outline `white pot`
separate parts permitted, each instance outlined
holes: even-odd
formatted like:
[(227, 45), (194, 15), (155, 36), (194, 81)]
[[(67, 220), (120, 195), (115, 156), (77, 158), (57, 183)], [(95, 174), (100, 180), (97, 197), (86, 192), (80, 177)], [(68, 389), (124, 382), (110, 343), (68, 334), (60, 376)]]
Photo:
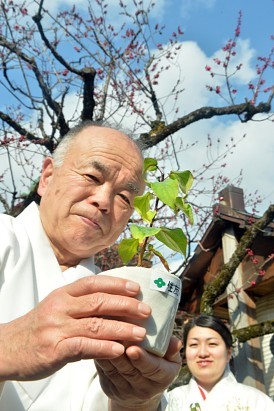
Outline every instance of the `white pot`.
[(126, 266), (102, 272), (99, 274), (123, 278), (132, 280), (140, 284), (141, 291), (137, 298), (150, 306), (152, 310), (151, 316), (145, 320), (129, 320), (134, 323), (146, 328), (147, 332), (145, 339), (139, 344), (148, 351), (156, 355), (163, 357), (167, 350), (170, 338), (173, 332), (174, 322), (181, 294), (181, 282), (178, 277), (165, 271), (151, 268), (137, 267), (129, 267)]

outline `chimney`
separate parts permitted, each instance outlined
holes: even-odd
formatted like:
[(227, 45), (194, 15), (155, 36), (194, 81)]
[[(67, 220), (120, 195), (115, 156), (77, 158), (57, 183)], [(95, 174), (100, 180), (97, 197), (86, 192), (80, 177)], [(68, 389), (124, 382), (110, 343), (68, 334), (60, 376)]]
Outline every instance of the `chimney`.
[(228, 186), (219, 192), (220, 203), (229, 207), (232, 209), (239, 211), (245, 211), (244, 197), (243, 190), (240, 188), (230, 185), (228, 185)]

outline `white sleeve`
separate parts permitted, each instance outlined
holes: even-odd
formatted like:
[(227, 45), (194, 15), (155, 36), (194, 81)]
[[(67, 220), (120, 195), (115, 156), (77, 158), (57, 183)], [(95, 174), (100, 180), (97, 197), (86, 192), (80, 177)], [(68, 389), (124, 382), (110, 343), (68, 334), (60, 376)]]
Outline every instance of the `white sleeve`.
[(1, 395), (3, 390), (4, 384), (4, 382), (0, 383), (0, 398), (1, 400)]
[(167, 393), (166, 391), (162, 397), (161, 402), (157, 410), (158, 411), (163, 411), (168, 410), (167, 405), (168, 407)]

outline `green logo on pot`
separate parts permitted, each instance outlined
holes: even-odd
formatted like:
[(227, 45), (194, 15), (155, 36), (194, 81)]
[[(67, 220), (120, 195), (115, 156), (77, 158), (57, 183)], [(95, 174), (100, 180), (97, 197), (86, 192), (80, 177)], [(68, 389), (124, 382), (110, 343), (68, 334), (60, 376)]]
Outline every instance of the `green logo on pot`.
[(173, 275), (168, 274), (168, 272), (166, 276), (164, 272), (157, 272), (157, 270), (153, 270), (152, 273), (150, 280), (150, 289), (156, 291), (160, 293), (167, 294), (177, 299), (178, 300), (180, 300), (181, 292), (181, 282), (179, 278)]
[(161, 288), (165, 286), (166, 284), (162, 278), (160, 277), (156, 280), (154, 280), (154, 283), (158, 286), (156, 287)]

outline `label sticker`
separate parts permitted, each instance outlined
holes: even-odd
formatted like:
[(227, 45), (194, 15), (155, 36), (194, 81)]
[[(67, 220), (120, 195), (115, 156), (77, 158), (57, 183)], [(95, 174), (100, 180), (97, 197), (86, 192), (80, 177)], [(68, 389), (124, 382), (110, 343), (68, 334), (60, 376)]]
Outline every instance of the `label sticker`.
[(158, 274), (156, 270), (151, 277), (150, 288), (170, 295), (179, 300), (181, 296), (180, 294), (181, 288), (181, 282), (179, 278), (178, 279), (178, 280), (174, 279), (170, 279), (170, 277), (162, 272), (159, 273)]

